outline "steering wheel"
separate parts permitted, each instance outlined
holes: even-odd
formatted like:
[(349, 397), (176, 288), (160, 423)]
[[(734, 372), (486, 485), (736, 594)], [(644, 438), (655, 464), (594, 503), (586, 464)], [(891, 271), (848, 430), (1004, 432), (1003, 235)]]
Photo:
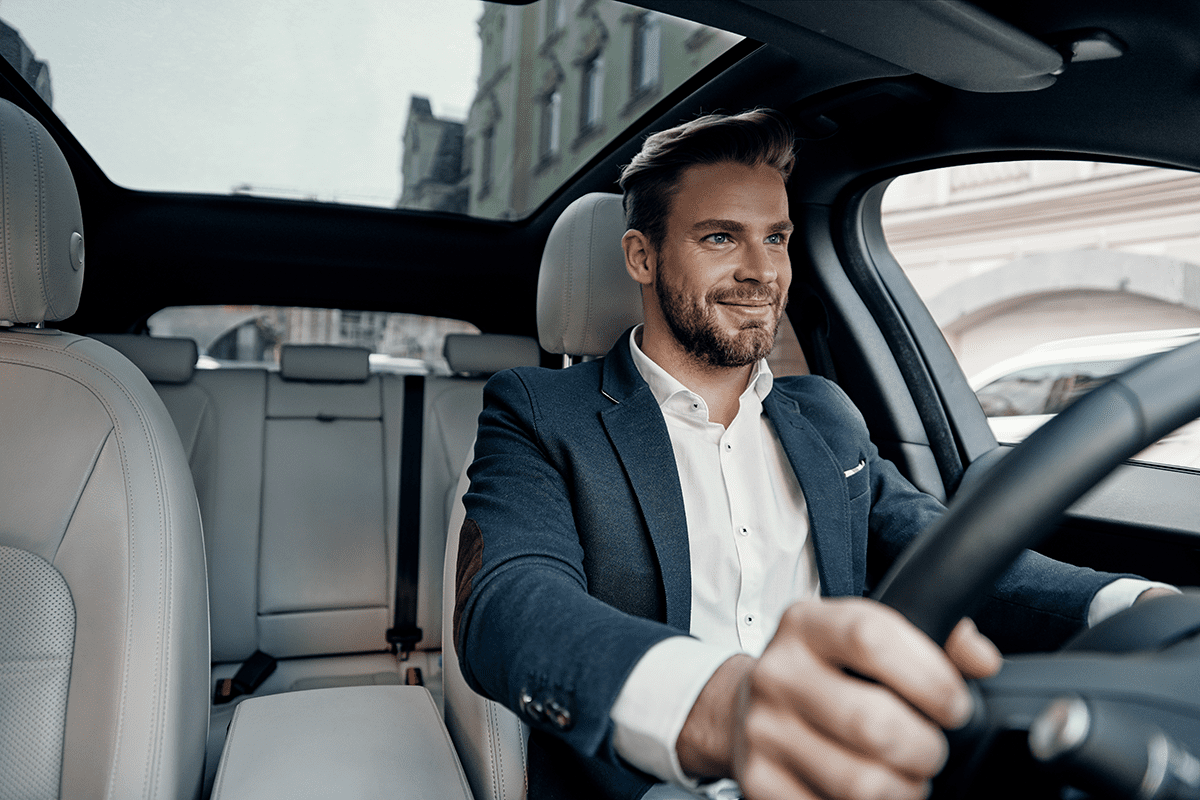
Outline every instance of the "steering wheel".
[[(943, 644), (958, 621), (970, 612), (1024, 549), (1036, 546), (1056, 524), (1064, 511), (1122, 462), (1200, 414), (1200, 391), (1193, 382), (1200, 373), (1200, 341), (1146, 360), (1078, 400), (997, 462), (982, 478), (963, 487), (943, 515), (902, 554), (875, 591), (874, 598), (897, 609), (938, 643)], [(978, 698), (976, 718), (952, 743), (952, 758), (941, 784), (965, 788), (966, 774), (978, 767), (983, 751), (1005, 731), (1029, 727), (1038, 713), (1056, 696), (1073, 695), (1088, 698), (1096, 712), (1138, 717), (1150, 713), (1170, 735), (1200, 744), (1200, 695), (1194, 675), (1200, 672), (1200, 645), (1200, 637), (1187, 637), (1200, 628), (1200, 601), (1184, 596), (1141, 604), (1118, 618), (1167, 601), (1179, 601), (1170, 608), (1191, 619), (1171, 634), (1174, 658), (1135, 657), (1099, 640), (1086, 654), (1077, 652), (1010, 658), (1000, 675), (972, 686)], [(1195, 651), (1195, 657), (1180, 668), (1179, 648)], [(1103, 794), (1114, 788), (1103, 780), (1096, 786)]]

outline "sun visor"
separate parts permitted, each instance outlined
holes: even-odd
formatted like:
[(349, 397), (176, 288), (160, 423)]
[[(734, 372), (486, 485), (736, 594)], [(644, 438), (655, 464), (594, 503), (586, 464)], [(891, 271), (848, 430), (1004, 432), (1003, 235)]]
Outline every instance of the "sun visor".
[[(1064, 65), (1064, 58), (1055, 48), (962, 0), (913, 0), (909, 2), (889, 2), (878, 0), (843, 0), (839, 2), (780, 2), (776, 0), (739, 0), (748, 13), (741, 15), (756, 28), (774, 19), (776, 31), (798, 27), (901, 68), (958, 89), (986, 93), (1035, 91), (1052, 85)], [(776, 35), (769, 41), (787, 49), (785, 36)]]

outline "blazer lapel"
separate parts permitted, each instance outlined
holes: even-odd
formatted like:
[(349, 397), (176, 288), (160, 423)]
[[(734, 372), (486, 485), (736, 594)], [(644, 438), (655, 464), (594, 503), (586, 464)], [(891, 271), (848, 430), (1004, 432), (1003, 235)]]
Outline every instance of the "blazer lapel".
[(601, 421), (633, 488), (653, 545), (664, 587), (668, 624), (685, 631), (690, 630), (690, 555), (683, 499), (671, 441), (658, 404), (633, 363), (626, 333), (604, 359), (602, 392), (613, 404), (601, 414)]
[(800, 412), (798, 404), (792, 399), (773, 391), (765, 399), (764, 406), (796, 475), (806, 500), (822, 592), (825, 596), (841, 596), (854, 594), (851, 532), (847, 488), (841, 469), (827, 443)]

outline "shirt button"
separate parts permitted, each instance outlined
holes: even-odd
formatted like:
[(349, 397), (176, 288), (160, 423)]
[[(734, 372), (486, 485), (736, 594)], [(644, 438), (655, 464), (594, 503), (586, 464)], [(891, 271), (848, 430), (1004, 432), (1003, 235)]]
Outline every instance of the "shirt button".
[(755, 618), (752, 614), (748, 614), (744, 616), (744, 624), (747, 626), (752, 626)]
[(749, 536), (750, 532), (748, 527), (743, 526), (739, 528), (739, 534), (742, 536)]
[(728, 442), (724, 444), (724, 448), (727, 452), (732, 450), (732, 444)]

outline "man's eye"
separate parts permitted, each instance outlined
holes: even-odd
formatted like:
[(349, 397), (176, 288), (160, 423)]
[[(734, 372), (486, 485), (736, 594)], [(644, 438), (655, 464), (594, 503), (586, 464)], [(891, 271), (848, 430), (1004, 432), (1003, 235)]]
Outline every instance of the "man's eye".
[(729, 242), (729, 235), (725, 233), (713, 233), (705, 237), (705, 240), (717, 244), (723, 244)]
[(777, 233), (778, 234), (773, 234), (766, 238), (766, 242), (770, 244), (784, 244), (786, 240), (785, 234)]

